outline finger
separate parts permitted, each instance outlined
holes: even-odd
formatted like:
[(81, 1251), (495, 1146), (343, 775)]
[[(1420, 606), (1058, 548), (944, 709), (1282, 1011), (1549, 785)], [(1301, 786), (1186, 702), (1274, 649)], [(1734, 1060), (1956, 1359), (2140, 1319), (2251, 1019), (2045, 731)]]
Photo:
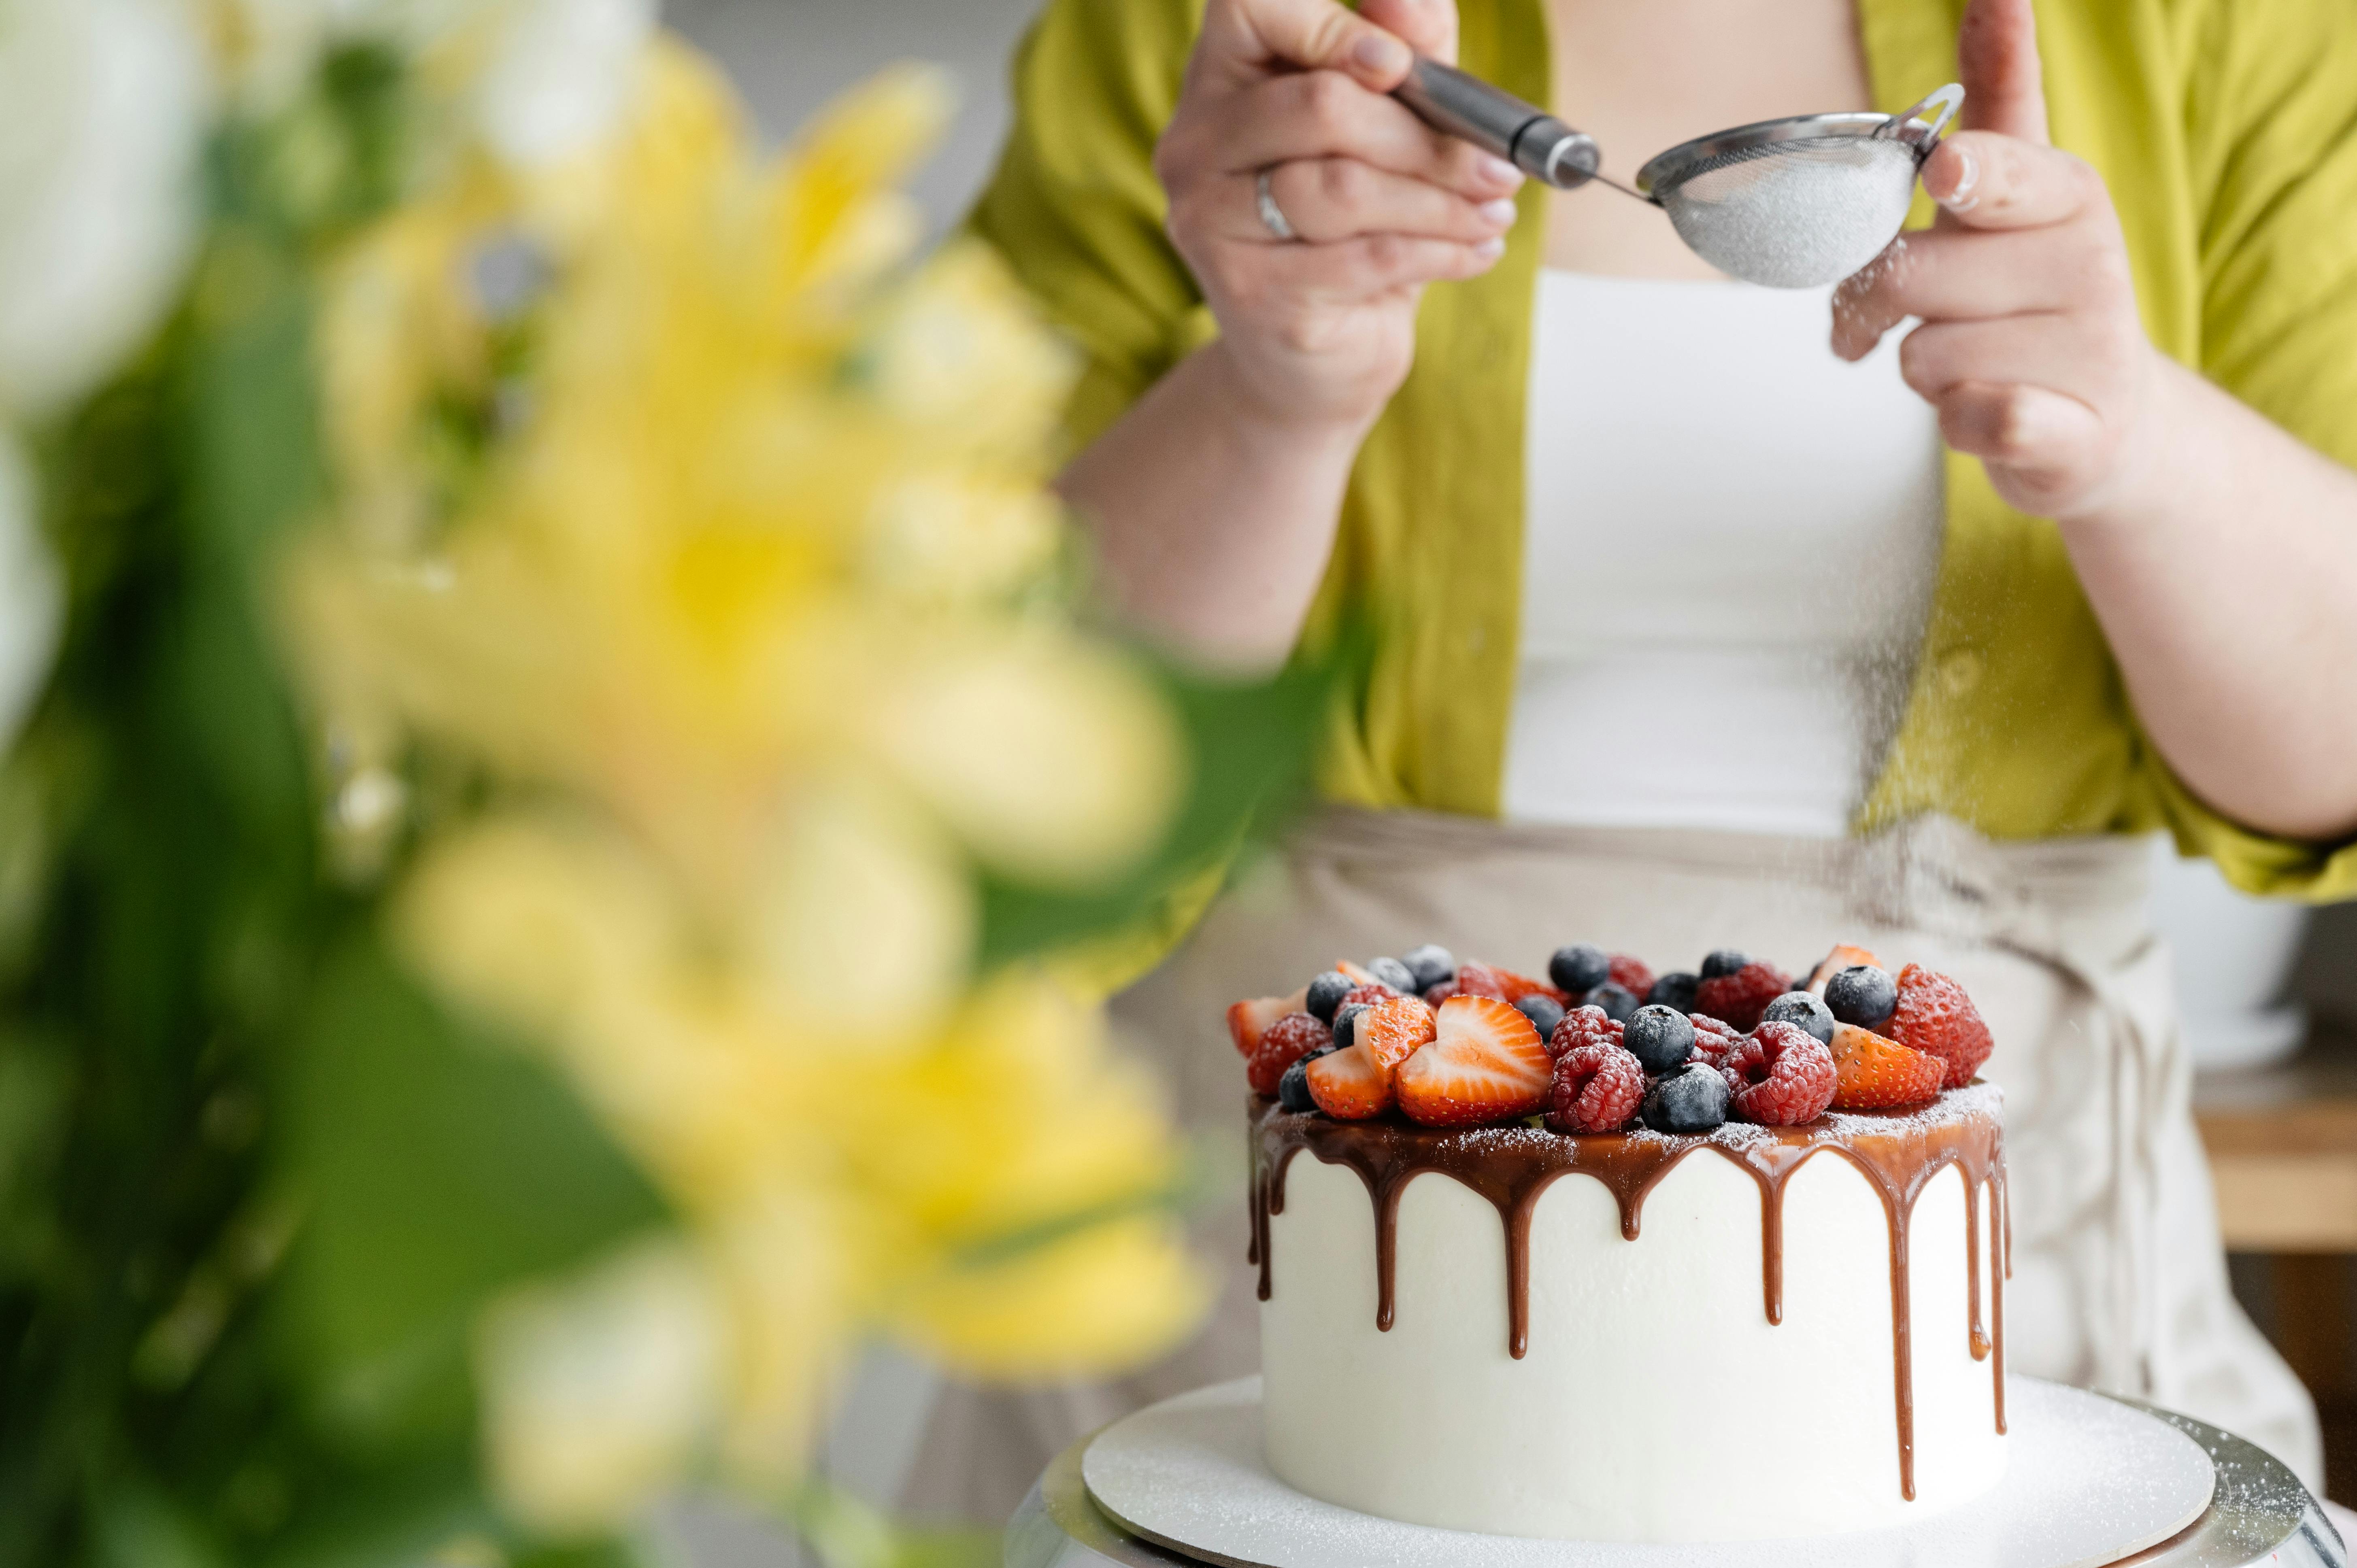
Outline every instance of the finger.
[(2100, 416), (2087, 403), (2049, 389), (2016, 384), (1965, 382), (1953, 388), (1937, 403), (1943, 440), (1953, 450), (1981, 458), (1996, 467), (2016, 470), (2021, 488), (2034, 493), (2042, 476), (2062, 481), (2082, 467), (2086, 452), (2100, 449), (2104, 437)]
[(1454, 65), (1457, 59), (1458, 27), (1455, 0), (1364, 0), (1358, 9), (1361, 17), (1395, 35), (1419, 54)]
[(1872, 351), (1885, 334), (1910, 316), (1927, 321), (1983, 319), (2062, 309), (2099, 295), (2122, 280), (2111, 252), (2098, 235), (2073, 229), (1982, 232), (1955, 229), (1902, 235), (1873, 263), (1838, 285), (1832, 297), (1833, 350), (1853, 362)]
[[(1299, 239), (1318, 245), (1383, 232), (1476, 244), (1506, 232), (1518, 214), (1513, 199), (1502, 197), (1477, 202), (1422, 180), (1379, 169), (1352, 158), (1328, 158), (1286, 162), (1271, 170), (1270, 195)], [(1257, 177), (1238, 175), (1222, 179), (1222, 231), (1230, 239), (1276, 242), (1258, 210)]]
[(1237, 96), (1232, 106), (1209, 123), (1214, 161), (1222, 173), (1244, 173), (1297, 159), (1347, 156), (1394, 173), (1422, 178), (1481, 200), (1512, 192), (1523, 183), (1523, 175), (1511, 164), (1468, 143), (1431, 129), (1396, 100), (1369, 91), (1338, 72), (1302, 72), (1262, 83)]
[(2100, 176), (2083, 159), (2042, 145), (1991, 132), (1963, 132), (1945, 139), (1923, 166), (1922, 185), (1953, 224), (1975, 229), (2016, 229), (2063, 222), (2106, 196)]
[(1357, 302), (1405, 287), (1471, 278), (1488, 271), (1504, 252), (1504, 240), (1496, 238), (1470, 244), (1435, 239), (1381, 234), (1319, 245), (1296, 244), (1277, 246), (1267, 252), (1272, 283), (1275, 287), (1339, 303)]
[(1342, 72), (1370, 91), (1385, 93), (1404, 80), (1413, 59), (1409, 47), (1398, 38), (1332, 0), (1208, 0), (1195, 61), (1204, 70), (1231, 85), (1242, 86), (1277, 71), (1329, 70)]
[(2038, 386), (2091, 402), (2118, 380), (2115, 358), (2098, 336), (2079, 329), (2076, 316), (2033, 314), (1989, 320), (1928, 323), (1911, 331), (1901, 344), (1899, 362), (1902, 378), (1918, 394), (1937, 404), (1956, 386), (1970, 382)]
[(1960, 79), (1966, 95), (1960, 113), (1964, 129), (1992, 131), (2045, 145), (2050, 140), (2032, 0), (1969, 0), (1960, 27), (1958, 43)]

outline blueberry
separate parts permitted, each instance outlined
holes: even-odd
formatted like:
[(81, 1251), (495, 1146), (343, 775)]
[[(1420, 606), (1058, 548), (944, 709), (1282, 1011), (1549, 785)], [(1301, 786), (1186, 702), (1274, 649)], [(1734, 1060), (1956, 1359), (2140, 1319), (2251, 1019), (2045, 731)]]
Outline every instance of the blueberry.
[(1707, 1063), (1695, 1062), (1659, 1079), (1643, 1099), (1640, 1113), (1647, 1126), (1662, 1133), (1695, 1133), (1712, 1131), (1726, 1121), (1729, 1094), (1724, 1077)]
[(1412, 949), (1401, 956), (1401, 961), (1411, 973), (1417, 993), (1455, 978), (1457, 961), (1448, 949), (1433, 943), (1426, 943)]
[(1838, 972), (1827, 983), (1824, 999), (1834, 1019), (1871, 1029), (1888, 1020), (1897, 1003), (1896, 983), (1885, 970), (1870, 965), (1857, 965)]
[(1407, 965), (1395, 958), (1380, 957), (1370, 960), (1364, 967), (1380, 983), (1404, 993), (1420, 993), (1415, 975)]
[(1550, 1037), (1555, 1026), (1565, 1017), (1565, 1009), (1549, 996), (1534, 993), (1517, 1001), (1514, 1004), (1533, 1023), (1543, 1041)]
[(1329, 1046), (1313, 1049), (1291, 1064), (1281, 1077), (1277, 1097), (1282, 1110), (1297, 1113), (1309, 1113), (1318, 1109), (1308, 1087), (1306, 1069), (1309, 1062), (1339, 1047)]
[(1550, 979), (1556, 987), (1574, 996), (1583, 995), (1609, 980), (1609, 958), (1601, 950), (1590, 944), (1579, 943), (1560, 948), (1551, 957), (1548, 966)]
[(1648, 1075), (1666, 1074), (1688, 1062), (1695, 1044), (1695, 1027), (1684, 1013), (1666, 1004), (1649, 1004), (1637, 1009), (1625, 1023), (1623, 1047), (1635, 1056)]
[(1580, 1005), (1599, 1007), (1613, 1020), (1625, 1023), (1635, 1012), (1641, 1004), (1632, 993), (1618, 983), (1608, 981), (1593, 987), (1581, 997)]
[(1682, 1013), (1692, 1013), (1695, 1009), (1697, 996), (1698, 976), (1689, 972), (1675, 972), (1659, 976), (1648, 993), (1647, 1002), (1667, 1006)]
[(1331, 1025), (1336, 1011), (1344, 997), (1355, 986), (1349, 977), (1338, 970), (1330, 970), (1316, 977), (1307, 987), (1306, 1010), (1321, 1021)]
[(1824, 1003), (1808, 992), (1796, 990), (1780, 995), (1770, 1002), (1762, 1012), (1762, 1021), (1780, 1021), (1794, 1024), (1824, 1044), (1831, 1045), (1836, 1020)]
[(1724, 949), (1712, 951), (1703, 961), (1700, 972), (1700, 978), (1706, 980), (1730, 976), (1738, 972), (1749, 962), (1749, 957), (1739, 950)]
[(1354, 1024), (1358, 1016), (1371, 1010), (1371, 1004), (1364, 1003), (1354, 1003), (1339, 1009), (1332, 1026), (1333, 1038), (1337, 1047), (1345, 1047), (1354, 1043)]

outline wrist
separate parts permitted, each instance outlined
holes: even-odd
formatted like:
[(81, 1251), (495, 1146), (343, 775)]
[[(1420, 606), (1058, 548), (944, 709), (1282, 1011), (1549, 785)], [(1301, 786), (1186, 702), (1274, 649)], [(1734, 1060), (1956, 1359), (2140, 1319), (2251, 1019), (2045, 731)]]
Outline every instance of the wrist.
[(1340, 458), (1347, 467), (1370, 433), (1387, 398), (1369, 409), (1333, 405), (1271, 385), (1271, 378), (1258, 374), (1225, 337), (1207, 344), (1197, 355), (1219, 406), (1228, 411), (1236, 437), (1248, 458), (1265, 455), (1291, 463), (1319, 456)]
[(2079, 504), (2056, 514), (2054, 520), (2067, 533), (2097, 534), (2147, 526), (2169, 509), (2172, 498), (2181, 495), (2189, 479), (2185, 465), (2197, 456), (2201, 435), (2188, 411), (2185, 384), (2190, 373), (2147, 341), (2142, 350), (2141, 381), (2129, 427), (2123, 436), (2113, 476), (2090, 490)]

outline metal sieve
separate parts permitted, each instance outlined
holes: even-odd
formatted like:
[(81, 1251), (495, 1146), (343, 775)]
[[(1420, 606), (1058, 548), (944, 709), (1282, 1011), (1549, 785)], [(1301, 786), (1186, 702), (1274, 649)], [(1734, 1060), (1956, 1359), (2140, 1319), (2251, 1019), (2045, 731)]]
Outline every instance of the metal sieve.
[(1419, 59), (1396, 95), (1435, 128), (1482, 145), (1550, 184), (1567, 190), (1595, 180), (1663, 209), (1685, 243), (1711, 265), (1736, 277), (1767, 286), (1800, 288), (1832, 285), (1868, 263), (1900, 232), (1911, 202), (1915, 177), (1964, 98), (1960, 84), (1947, 84), (1896, 115), (1847, 113), (1797, 116), (1738, 127), (1681, 144), (1644, 164), (1631, 190), (1597, 174), (1599, 156), (1593, 139), (1478, 78), (1434, 61)]

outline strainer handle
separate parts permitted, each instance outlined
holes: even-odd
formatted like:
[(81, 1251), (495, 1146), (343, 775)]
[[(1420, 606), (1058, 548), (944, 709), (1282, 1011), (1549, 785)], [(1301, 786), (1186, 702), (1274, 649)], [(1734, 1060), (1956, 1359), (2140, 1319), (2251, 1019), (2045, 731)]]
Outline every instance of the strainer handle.
[[(1918, 167), (1938, 145), (1943, 133), (1955, 116), (1965, 96), (1962, 84), (1953, 82), (1942, 86), (1915, 103), (1890, 117), (1874, 134), (1878, 138), (1900, 140), (1912, 148)], [(1925, 122), (1921, 117), (1935, 106), (1938, 112)]]
[(1435, 129), (1469, 142), (1515, 164), (1528, 174), (1557, 188), (1571, 188), (1587, 182), (1599, 166), (1600, 156), (1593, 139), (1503, 90), (1459, 70), (1419, 56), (1394, 95)]

